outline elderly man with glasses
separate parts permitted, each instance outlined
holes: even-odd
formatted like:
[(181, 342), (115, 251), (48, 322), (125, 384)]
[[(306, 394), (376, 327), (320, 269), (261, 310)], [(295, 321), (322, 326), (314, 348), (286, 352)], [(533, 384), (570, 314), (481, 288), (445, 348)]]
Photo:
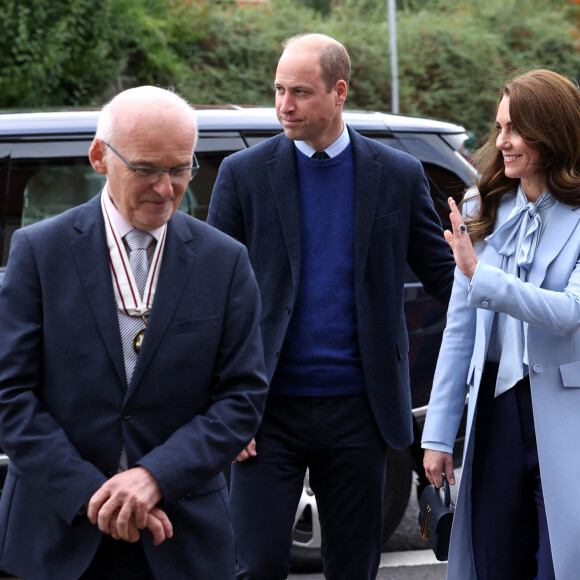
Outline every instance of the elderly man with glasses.
[(0, 568), (29, 580), (196, 578), (234, 578), (234, 549), (223, 470), (250, 440), (260, 421), (267, 390), (259, 325), (260, 309), (258, 289), (245, 247), (207, 225), (176, 210), (198, 166), (194, 153), (197, 132), (193, 110), (176, 94), (154, 87), (142, 87), (122, 92), (104, 108), (88, 156), (95, 171), (108, 177), (103, 191), (91, 201), (54, 218), (16, 231), (0, 296), (0, 444), (12, 459), (0, 505)]

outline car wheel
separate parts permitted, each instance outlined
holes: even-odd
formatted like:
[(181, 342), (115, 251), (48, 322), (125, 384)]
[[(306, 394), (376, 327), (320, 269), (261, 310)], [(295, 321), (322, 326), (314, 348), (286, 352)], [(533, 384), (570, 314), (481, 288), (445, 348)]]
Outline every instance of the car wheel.
[[(309, 484), (309, 473), (307, 472), (300, 500), (295, 519), (293, 531), (292, 555), (293, 569), (302, 571), (320, 569), (322, 564), (320, 552), (321, 542), (321, 533), (315, 496)], [(409, 500), (412, 482), (412, 463), (408, 449), (396, 450), (389, 448), (387, 455), (387, 472), (383, 503), (383, 548), (403, 517)]]
[(307, 469), (303, 488), (296, 514), (292, 533), (293, 539), (291, 550), (293, 568), (303, 570), (316, 570), (320, 569), (322, 564), (320, 552), (321, 542), (321, 533), (315, 496), (309, 484), (309, 472)]

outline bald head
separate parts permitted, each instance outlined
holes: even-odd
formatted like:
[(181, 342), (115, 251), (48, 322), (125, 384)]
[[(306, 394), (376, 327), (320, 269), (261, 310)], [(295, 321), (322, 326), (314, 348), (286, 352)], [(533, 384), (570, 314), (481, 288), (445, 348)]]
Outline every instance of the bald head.
[(285, 40), (282, 44), (283, 48), (282, 58), (289, 53), (302, 52), (308, 53), (312, 56), (317, 56), (321, 71), (321, 76), (325, 83), (328, 91), (334, 87), (338, 81), (343, 80), (348, 85), (350, 80), (351, 68), (351, 62), (346, 48), (338, 41), (326, 35), (315, 33), (297, 35)]
[(191, 107), (182, 97), (168, 90), (152, 86), (142, 86), (126, 90), (116, 96), (102, 109), (97, 128), (96, 137), (108, 142), (114, 142), (118, 134), (135, 136), (135, 132), (144, 131), (149, 133), (157, 131), (167, 131), (176, 128), (190, 135), (196, 135), (196, 125), (194, 113)]
[(144, 86), (123, 91), (104, 107), (100, 116), (96, 134), (89, 149), (89, 159), (96, 172), (107, 176), (107, 191), (110, 199), (122, 216), (134, 227), (150, 231), (161, 227), (169, 221), (181, 202), (195, 166), (194, 149), (197, 136), (194, 112), (185, 100), (170, 91), (150, 86)]

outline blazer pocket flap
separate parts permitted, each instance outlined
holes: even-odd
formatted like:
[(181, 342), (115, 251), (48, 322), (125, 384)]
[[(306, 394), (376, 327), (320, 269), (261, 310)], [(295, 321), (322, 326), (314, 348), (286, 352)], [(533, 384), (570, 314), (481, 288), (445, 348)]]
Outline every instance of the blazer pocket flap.
[(227, 487), (227, 485), (224, 474), (220, 473), (202, 484), (197, 486), (193, 489), (184, 491), (177, 499), (175, 503), (184, 501), (208, 494)]
[(559, 367), (562, 379), (563, 387), (580, 387), (580, 360), (569, 363), (561, 365)]
[(400, 219), (400, 210), (396, 210), (388, 214), (377, 217), (374, 221), (374, 227), (375, 231), (385, 228), (399, 225), (401, 220)]

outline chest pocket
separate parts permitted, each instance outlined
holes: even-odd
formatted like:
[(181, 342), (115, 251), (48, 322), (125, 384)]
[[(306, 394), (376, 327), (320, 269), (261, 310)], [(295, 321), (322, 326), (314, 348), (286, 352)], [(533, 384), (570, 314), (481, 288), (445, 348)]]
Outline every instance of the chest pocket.
[(580, 361), (576, 361), (561, 365), (559, 367), (562, 379), (563, 386), (571, 388), (580, 387)]
[(387, 228), (394, 227), (398, 227), (401, 221), (400, 214), (400, 210), (395, 211), (376, 218), (374, 222), (373, 229), (376, 232)]

